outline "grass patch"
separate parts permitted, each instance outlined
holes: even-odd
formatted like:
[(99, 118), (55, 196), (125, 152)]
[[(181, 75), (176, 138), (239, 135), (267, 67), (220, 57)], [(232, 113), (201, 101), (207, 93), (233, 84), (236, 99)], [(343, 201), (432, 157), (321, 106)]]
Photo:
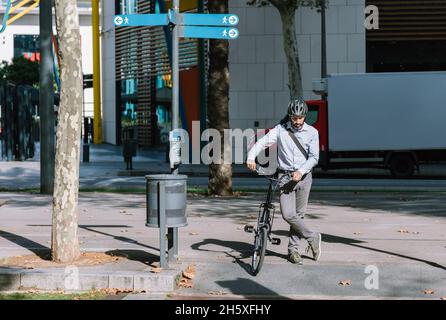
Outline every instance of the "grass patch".
[(69, 294), (57, 292), (56, 293), (46, 292), (27, 292), (21, 293), (19, 292), (7, 294), (0, 294), (0, 300), (103, 300), (106, 296), (105, 294), (97, 291), (91, 291), (86, 293), (75, 293)]

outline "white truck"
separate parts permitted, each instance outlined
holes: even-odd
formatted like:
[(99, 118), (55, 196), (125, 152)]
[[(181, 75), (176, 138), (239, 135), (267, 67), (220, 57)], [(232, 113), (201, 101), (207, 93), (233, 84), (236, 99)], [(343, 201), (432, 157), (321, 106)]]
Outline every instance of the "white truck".
[(394, 177), (410, 177), (422, 162), (434, 162), (446, 160), (446, 72), (403, 72), (394, 73), (332, 74), (325, 79), (313, 81), (313, 92), (326, 95), (324, 99), (307, 101), (309, 108), (307, 122), (313, 125), (320, 131), (320, 159), (319, 164), (323, 169), (365, 167), (378, 167), (390, 170)]

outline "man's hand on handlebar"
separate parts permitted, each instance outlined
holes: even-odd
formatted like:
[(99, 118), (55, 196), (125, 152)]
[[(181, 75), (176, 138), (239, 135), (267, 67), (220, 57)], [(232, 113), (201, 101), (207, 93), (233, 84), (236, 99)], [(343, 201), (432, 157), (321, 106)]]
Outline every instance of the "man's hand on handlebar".
[(256, 165), (255, 161), (249, 160), (247, 160), (247, 164), (246, 162), (248, 169), (249, 169), (253, 171), (256, 171)]
[(298, 182), (302, 179), (303, 175), (298, 171), (296, 171), (292, 173), (292, 177), (293, 181)]

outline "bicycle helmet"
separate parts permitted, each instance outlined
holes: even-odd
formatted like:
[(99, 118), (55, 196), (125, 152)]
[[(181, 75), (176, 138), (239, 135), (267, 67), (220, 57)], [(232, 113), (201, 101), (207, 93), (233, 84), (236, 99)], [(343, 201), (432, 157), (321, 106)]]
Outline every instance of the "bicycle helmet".
[(299, 97), (299, 98), (292, 100), (291, 101), (288, 106), (288, 114), (290, 117), (293, 116), (306, 116), (306, 115), (308, 111), (308, 107), (302, 97)]

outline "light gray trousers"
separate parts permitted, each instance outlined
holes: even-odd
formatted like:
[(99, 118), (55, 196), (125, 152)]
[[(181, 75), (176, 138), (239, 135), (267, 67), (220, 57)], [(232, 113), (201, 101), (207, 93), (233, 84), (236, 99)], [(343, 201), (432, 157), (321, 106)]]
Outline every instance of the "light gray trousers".
[(298, 250), (299, 240), (302, 238), (311, 241), (315, 238), (316, 234), (308, 228), (304, 222), (305, 215), (312, 183), (312, 176), (310, 172), (305, 178), (297, 183), (295, 182), (291, 182), (281, 188), (280, 193), (280, 206), (282, 215), (285, 221), (287, 221), (290, 226), (288, 250), (289, 254)]

